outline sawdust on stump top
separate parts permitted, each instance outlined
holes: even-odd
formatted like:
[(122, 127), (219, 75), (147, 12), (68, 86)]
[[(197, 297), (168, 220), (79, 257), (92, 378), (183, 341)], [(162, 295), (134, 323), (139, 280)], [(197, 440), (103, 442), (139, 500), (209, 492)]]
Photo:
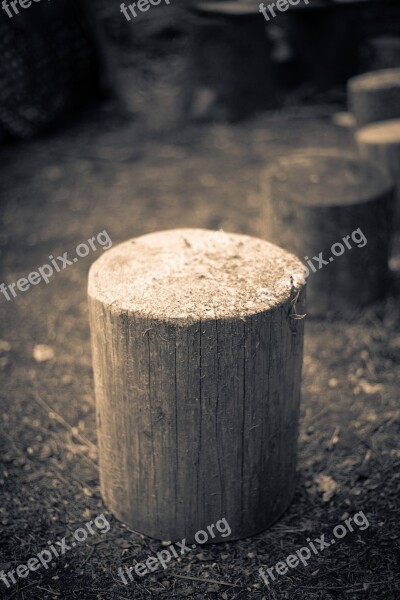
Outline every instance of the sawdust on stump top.
[(311, 151), (292, 154), (281, 159), (269, 168), (267, 174), (268, 183), (273, 184), (274, 189), (288, 199), (304, 206), (338, 206), (358, 204), (375, 199), (391, 189), (392, 183), (383, 170), (367, 161), (338, 153), (315, 149)]
[(146, 317), (185, 322), (201, 319), (240, 318), (265, 311), (292, 298), (302, 286), (304, 267), (296, 257), (271, 243), (249, 236), (197, 229), (178, 229), (153, 233), (133, 239), (116, 246), (103, 255), (92, 265), (89, 275), (89, 296), (116, 312), (126, 311)]
[(392, 69), (387, 69), (376, 71), (374, 71), (357, 76), (350, 79), (349, 84), (352, 89), (370, 90), (387, 88), (400, 87), (400, 68), (394, 68)]
[(388, 145), (400, 143), (400, 119), (393, 119), (367, 125), (363, 127), (356, 132), (357, 140), (363, 143), (377, 145), (382, 144)]

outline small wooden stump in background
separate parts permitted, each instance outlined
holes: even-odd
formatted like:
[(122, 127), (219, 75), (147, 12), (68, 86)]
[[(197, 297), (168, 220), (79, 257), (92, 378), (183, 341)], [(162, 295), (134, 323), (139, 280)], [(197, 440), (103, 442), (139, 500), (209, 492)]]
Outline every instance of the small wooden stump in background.
[(303, 267), (297, 258), (267, 242), (246, 236), (191, 229), (159, 232), (134, 239), (113, 248), (92, 265), (89, 277), (89, 297), (98, 421), (101, 487), (104, 500), (112, 512), (131, 528), (157, 539), (192, 541), (195, 533), (225, 517), (233, 531), (230, 539), (247, 537), (263, 530), (278, 518), (291, 502), (294, 492), (303, 335), (303, 322), (295, 313), (304, 314)]
[[(297, 255), (309, 269), (307, 313), (311, 315), (322, 316), (330, 312), (344, 316), (383, 297), (386, 291), (388, 275), (388, 259), (393, 207), (393, 184), (389, 176), (379, 168), (362, 160), (322, 150), (315, 149), (302, 152), (283, 158), (268, 169), (263, 185), (267, 197), (264, 206), (265, 238)], [(355, 241), (350, 240), (352, 249), (348, 249), (342, 239), (360, 228), (368, 243), (359, 249)], [(316, 272), (305, 262), (321, 253), (327, 264), (312, 261)], [(340, 242), (345, 249), (342, 254), (338, 246), (332, 253), (331, 246)]]
[[(303, 0), (299, 0), (296, 4), (289, 6), (286, 2), (288, 9), (281, 12), (275, 7), (276, 17), (267, 23), (267, 27), (272, 26), (282, 27), (287, 33), (289, 43), (293, 50), (292, 60), (298, 73), (298, 84), (302, 86), (306, 83), (319, 90), (331, 90), (334, 86), (343, 85), (349, 78), (358, 72), (362, 14), (364, 0), (347, 0), (343, 2), (320, 0), (310, 0), (307, 5)], [(277, 7), (286, 3), (273, 0)]]
[(259, 12), (258, 6), (244, 2), (199, 2), (192, 7), (192, 13), (189, 40), (187, 74), (186, 112), (189, 117), (204, 119), (227, 120), (232, 121), (250, 116), (259, 111), (277, 107), (275, 84), (273, 80), (269, 41), (265, 33), (265, 20)]
[(400, 69), (387, 69), (379, 71), (375, 71), (358, 76), (349, 80), (348, 85), (348, 92), (349, 110), (354, 115), (357, 128), (361, 127), (370, 123), (393, 119), (400, 118)]
[(388, 171), (392, 177), (396, 185), (396, 194), (397, 198), (396, 207), (396, 220), (398, 224), (400, 220), (400, 119), (396, 119), (368, 125), (360, 129), (356, 133), (357, 143), (362, 156), (374, 163), (380, 165)]
[[(367, 41), (367, 51), (369, 55), (369, 67), (367, 71), (387, 69), (400, 68), (400, 39), (398, 36), (390, 35), (381, 35)], [(400, 23), (400, 11), (396, 21)]]

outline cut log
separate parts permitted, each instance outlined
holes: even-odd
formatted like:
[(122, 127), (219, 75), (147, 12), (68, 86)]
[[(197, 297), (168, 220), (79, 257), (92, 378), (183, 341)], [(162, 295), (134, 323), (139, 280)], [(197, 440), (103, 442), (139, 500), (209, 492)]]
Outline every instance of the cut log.
[(367, 125), (356, 132), (356, 136), (357, 142), (361, 155), (365, 158), (387, 170), (394, 180), (396, 187), (396, 222), (400, 223), (400, 119)]
[(185, 110), (189, 118), (233, 121), (250, 116), (259, 111), (277, 107), (276, 93), (270, 58), (270, 44), (265, 32), (265, 21), (259, 12), (258, 6), (242, 2), (203, 2), (192, 7), (189, 37)]
[[(308, 315), (321, 316), (331, 313), (344, 316), (383, 297), (387, 289), (389, 245), (394, 204), (394, 192), (392, 180), (383, 170), (363, 160), (333, 152), (315, 149), (298, 153), (281, 159), (269, 169), (263, 184), (267, 198), (264, 204), (265, 238), (296, 254), (304, 263), (309, 270), (308, 285)], [(361, 237), (361, 233), (367, 239), (366, 244)], [(321, 257), (325, 262), (319, 262), (317, 257)]]
[(353, 113), (358, 128), (371, 123), (400, 118), (400, 69), (386, 69), (379, 71), (375, 71), (358, 76), (349, 80), (348, 89), (349, 110)]
[[(303, 335), (304, 295), (303, 267), (296, 257), (265, 241), (246, 236), (199, 230), (184, 229), (160, 232), (136, 238), (113, 248), (92, 265), (89, 276), (89, 301), (98, 423), (101, 489), (104, 500), (115, 516), (134, 530), (158, 539), (196, 541), (195, 534), (225, 518), (231, 529), (230, 539), (247, 537), (263, 530), (273, 523), (290, 504), (294, 492)], [(225, 537), (214, 528), (214, 537), (209, 533), (209, 542), (223, 541)]]
[[(367, 71), (387, 69), (400, 68), (400, 39), (398, 36), (384, 35), (367, 40), (367, 53), (369, 60), (369, 67)], [(398, 19), (400, 23), (400, 12), (399, 10)]]
[(289, 9), (282, 12), (278, 11), (281, 4), (285, 6), (285, 2), (275, 2), (276, 17), (267, 24), (267, 30), (270, 25), (282, 28), (287, 36), (287, 40), (292, 50), (292, 60), (299, 74), (298, 85), (310, 84), (318, 90), (330, 90), (335, 86), (345, 84), (349, 78), (359, 72), (359, 51), (361, 32), (362, 9), (365, 3), (361, 0), (347, 0), (343, 2), (320, 0), (310, 0), (307, 4), (302, 0), (290, 6), (286, 3)]

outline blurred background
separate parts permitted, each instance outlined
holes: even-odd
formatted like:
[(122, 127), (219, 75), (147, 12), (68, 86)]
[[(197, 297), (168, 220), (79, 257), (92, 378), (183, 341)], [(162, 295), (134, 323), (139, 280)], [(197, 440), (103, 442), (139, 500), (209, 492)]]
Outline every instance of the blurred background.
[(24, 138), (39, 134), (49, 128), (66, 126), (64, 120), (68, 114), (80, 112), (88, 102), (95, 104), (107, 98), (118, 101), (113, 110), (120, 118), (127, 117), (140, 121), (143, 128), (159, 131), (179, 127), (190, 119), (233, 120), (251, 116), (256, 111), (300, 105), (345, 103), (344, 86), (348, 78), (360, 72), (400, 66), (400, 8), (396, 0), (314, 0), (306, 5), (303, 0), (283, 12), (275, 9), (276, 17), (267, 21), (259, 11), (259, 3), (253, 0), (206, 2), (175, 0), (168, 5), (164, 0), (156, 6), (147, 4), (147, 10), (127, 19), (118, 3), (111, 0), (87, 0), (83, 2), (59, 0), (50, 4), (43, 2), (21, 9), (10, 18), (3, 9), (1, 16), (2, 47), (1, 76), (1, 126), (3, 138)]

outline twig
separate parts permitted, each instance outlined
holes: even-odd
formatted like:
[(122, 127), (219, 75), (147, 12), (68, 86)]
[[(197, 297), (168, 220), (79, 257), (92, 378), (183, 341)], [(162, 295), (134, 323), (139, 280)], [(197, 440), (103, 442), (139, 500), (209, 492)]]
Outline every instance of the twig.
[(31, 458), (26, 454), (17, 446), (13, 437), (8, 433), (1, 428), (0, 429), (0, 434), (7, 438), (10, 443), (12, 448), (18, 456), (28, 460), (30, 462), (32, 462)]
[(397, 461), (386, 467), (380, 471), (381, 474), (391, 470), (394, 469), (398, 469), (396, 468), (400, 467), (400, 461)]
[(18, 587), (9, 597), (8, 600), (10, 600), (20, 591), (22, 593), (29, 588), (31, 588), (34, 584), (35, 586), (35, 582), (33, 582), (25, 586), (21, 591)]
[(86, 564), (90, 559), (94, 552), (95, 548), (92, 546), (90, 550), (88, 555), (84, 561), (83, 560), (82, 566)]
[(34, 398), (36, 402), (46, 410), (48, 414), (51, 413), (54, 415), (54, 420), (55, 420), (66, 428), (72, 436), (82, 444), (87, 446), (91, 449), (97, 453), (97, 447), (88, 439), (84, 436), (78, 432), (75, 432), (73, 427), (58, 413), (57, 413), (55, 409), (50, 406), (40, 397), (38, 393), (34, 391)]
[[(309, 587), (301, 586), (296, 589), (299, 589), (318, 591), (330, 591), (347, 590), (350, 592), (354, 592), (356, 587), (363, 584), (356, 584), (350, 587), (348, 586), (324, 587)], [(381, 585), (391, 583), (397, 579), (393, 578), (389, 580), (377, 582), (363, 582), (369, 585)]]
[(174, 577), (189, 580), (207, 583), (211, 583), (224, 586), (231, 587), (240, 588), (242, 587), (234, 584), (219, 581), (210, 579), (200, 578), (188, 576), (177, 575), (173, 575)]
[(48, 593), (50, 593), (56, 596), (61, 596), (61, 594), (52, 590), (49, 590), (43, 587), (37, 586), (37, 590), (38, 589), (42, 590)]

